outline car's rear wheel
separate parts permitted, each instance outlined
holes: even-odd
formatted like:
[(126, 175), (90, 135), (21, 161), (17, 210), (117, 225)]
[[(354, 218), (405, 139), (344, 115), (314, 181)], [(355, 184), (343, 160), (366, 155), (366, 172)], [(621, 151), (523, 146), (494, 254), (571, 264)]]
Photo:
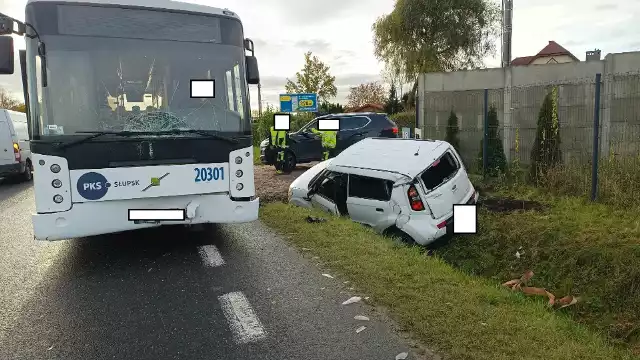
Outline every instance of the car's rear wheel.
[(33, 177), (32, 176), (33, 167), (30, 161), (28, 159), (25, 164), (25, 171), (21, 174), (22, 178), (25, 182), (31, 181)]

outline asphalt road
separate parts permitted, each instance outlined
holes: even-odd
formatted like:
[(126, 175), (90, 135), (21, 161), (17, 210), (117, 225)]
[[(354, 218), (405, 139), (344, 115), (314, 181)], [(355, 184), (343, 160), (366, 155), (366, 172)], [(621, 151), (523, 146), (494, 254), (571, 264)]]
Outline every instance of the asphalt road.
[[(410, 352), (409, 359), (416, 358), (406, 340), (394, 332), (385, 316), (364, 304), (340, 305), (353, 294), (343, 281), (322, 276), (323, 272), (315, 260), (287, 246), (283, 240), (259, 223), (220, 226), (203, 232), (190, 232), (183, 228), (166, 228), (60, 242), (37, 242), (33, 240), (30, 217), (34, 208), (31, 184), (6, 184), (0, 184), (0, 359), (62, 359), (66, 360), (117, 359), (302, 359), (306, 360), (359, 359), (395, 359), (400, 352)], [(355, 315), (367, 315), (371, 321), (354, 320)], [(366, 326), (365, 330), (355, 333), (360, 326)]]

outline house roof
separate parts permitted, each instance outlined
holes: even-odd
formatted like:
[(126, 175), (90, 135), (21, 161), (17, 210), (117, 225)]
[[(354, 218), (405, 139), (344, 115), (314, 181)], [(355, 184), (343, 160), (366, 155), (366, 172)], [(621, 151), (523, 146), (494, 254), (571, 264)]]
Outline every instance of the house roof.
[(576, 61), (581, 61), (566, 49), (554, 41), (550, 41), (540, 52), (533, 56), (527, 56), (514, 58), (511, 62), (511, 66), (529, 65), (535, 60), (539, 58), (565, 55), (570, 57)]

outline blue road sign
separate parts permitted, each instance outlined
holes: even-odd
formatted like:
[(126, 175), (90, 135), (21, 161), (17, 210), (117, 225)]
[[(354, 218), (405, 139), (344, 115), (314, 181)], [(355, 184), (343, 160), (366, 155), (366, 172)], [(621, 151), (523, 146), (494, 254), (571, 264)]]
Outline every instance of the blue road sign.
[(313, 93), (307, 93), (305, 94), (280, 94), (280, 112), (318, 112), (317, 94)]

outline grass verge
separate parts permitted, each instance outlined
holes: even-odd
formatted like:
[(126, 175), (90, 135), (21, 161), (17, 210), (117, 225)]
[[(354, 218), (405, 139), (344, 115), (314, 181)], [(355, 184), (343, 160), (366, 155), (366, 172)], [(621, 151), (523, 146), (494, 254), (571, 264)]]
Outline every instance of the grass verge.
[[(453, 238), (446, 247), (440, 249), (439, 255), (449, 263), (467, 272), (500, 281), (518, 278), (525, 270), (532, 269), (535, 274), (530, 285), (545, 288), (557, 296), (576, 295), (581, 297), (581, 302), (575, 306), (566, 310), (571, 317), (604, 333), (613, 341), (629, 345), (637, 354), (640, 346), (640, 209), (629, 207), (624, 208), (592, 203), (582, 197), (552, 196), (541, 190), (526, 186), (500, 187), (492, 193), (482, 192), (485, 196), (539, 201), (547, 208), (540, 212), (491, 213), (486, 211), (479, 211), (480, 233), (473, 236)], [(516, 252), (524, 254), (518, 258)]]
[(261, 161), (260, 160), (260, 148), (257, 146), (253, 146), (253, 159), (254, 165), (262, 165)]
[(613, 347), (604, 339), (560, 313), (552, 313), (542, 302), (500, 287), (496, 282), (467, 274), (454, 268), (441, 259), (424, 256), (419, 248), (400, 246), (364, 227), (345, 219), (330, 218), (324, 223), (306, 223), (305, 218), (309, 215), (328, 216), (317, 211), (293, 207), (276, 202), (262, 207), (260, 215), (263, 222), (282, 234), (295, 245), (308, 248), (323, 260), (326, 265), (350, 280), (375, 303), (387, 307), (397, 322), (425, 345), (451, 359), (476, 359), (480, 360), (511, 359), (633, 359), (628, 350)]

